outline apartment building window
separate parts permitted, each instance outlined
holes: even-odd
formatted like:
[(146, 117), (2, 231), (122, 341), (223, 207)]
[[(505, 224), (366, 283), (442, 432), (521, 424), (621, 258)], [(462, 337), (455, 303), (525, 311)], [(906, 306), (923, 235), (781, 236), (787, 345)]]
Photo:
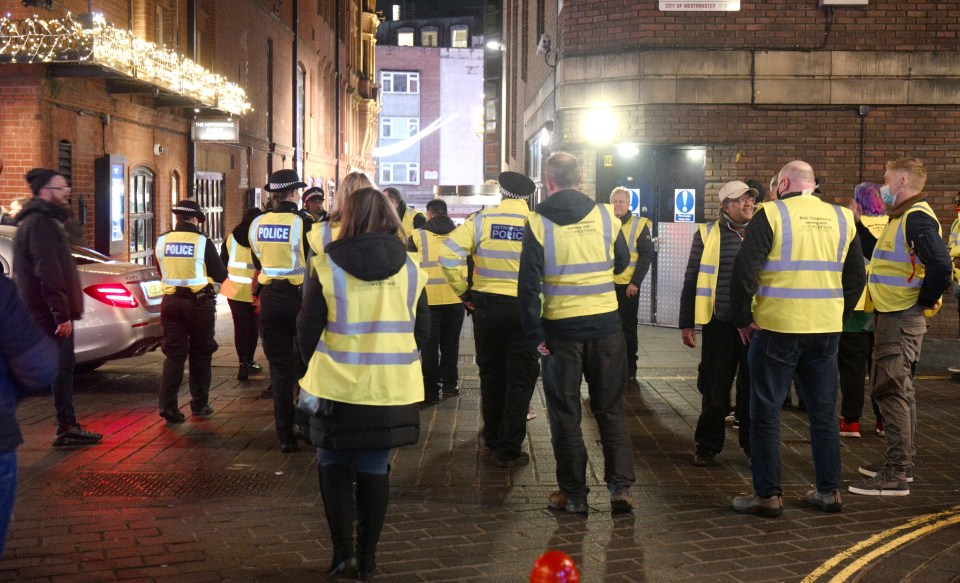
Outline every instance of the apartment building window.
[(419, 130), (419, 118), (405, 117), (382, 117), (380, 124), (380, 134), (381, 138), (396, 139), (404, 139), (416, 134)]
[(466, 26), (453, 26), (451, 29), (451, 48), (468, 48), (469, 28)]
[(438, 29), (435, 27), (427, 27), (422, 29), (421, 30), (421, 45), (424, 47), (437, 47), (439, 39), (438, 34)]
[(380, 184), (419, 184), (419, 163), (395, 162), (385, 162), (381, 164), (380, 173)]
[(387, 71), (381, 71), (381, 87), (383, 93), (410, 93), (415, 94), (419, 93), (419, 72)]
[(414, 29), (399, 29), (397, 33), (397, 46), (403, 47), (406, 46), (414, 46)]

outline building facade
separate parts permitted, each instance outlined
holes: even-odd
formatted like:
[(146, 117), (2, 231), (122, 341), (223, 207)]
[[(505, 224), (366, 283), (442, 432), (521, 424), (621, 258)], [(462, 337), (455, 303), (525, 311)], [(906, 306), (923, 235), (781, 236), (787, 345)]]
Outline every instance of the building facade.
[[(647, 305), (641, 305), (641, 320), (670, 325), (676, 319), (677, 274), (682, 272), (695, 223), (716, 218), (718, 189), (725, 181), (755, 179), (764, 184), (787, 162), (798, 158), (812, 163), (828, 202), (842, 203), (852, 197), (854, 186), (862, 181), (882, 182), (885, 161), (905, 154), (923, 159), (930, 173), (926, 191), (946, 230), (956, 215), (952, 201), (960, 185), (960, 163), (952, 143), (960, 127), (960, 71), (957, 54), (960, 16), (957, 3), (906, 3), (883, 0), (819, 7), (817, 2), (640, 2), (613, 0), (600, 4), (583, 0), (488, 0), (486, 13), (501, 19), (503, 88), (497, 110), (502, 119), (495, 131), (500, 166), (539, 176), (541, 162), (552, 150), (563, 149), (578, 155), (584, 168), (584, 192), (605, 202), (614, 186), (622, 185), (634, 190), (634, 211), (651, 217), (660, 240), (654, 269), (646, 284)], [(930, 323), (933, 334), (957, 334), (957, 311), (952, 302)], [(694, 206), (679, 202), (692, 194)]]
[[(372, 152), (376, 137), (375, 33), (379, 22), (373, 0), (296, 0), (292, 2), (188, 0), (71, 0), (26, 8), (20, 1), (3, 0), (0, 12), (6, 15), (0, 36), (0, 158), (5, 162), (0, 181), (0, 203), (29, 194), (22, 176), (33, 166), (54, 167), (67, 175), (73, 187), (73, 206), (90, 245), (117, 259), (151, 263), (156, 236), (172, 226), (171, 206), (180, 198), (195, 197), (207, 214), (206, 228), (212, 239), (220, 241), (239, 220), (246, 207), (261, 204), (268, 173), (281, 168), (296, 168), (307, 182), (330, 189), (351, 169), (373, 173)], [(61, 27), (77, 37), (76, 47), (64, 51), (38, 33), (37, 22)], [(88, 6), (101, 17), (87, 17)]]

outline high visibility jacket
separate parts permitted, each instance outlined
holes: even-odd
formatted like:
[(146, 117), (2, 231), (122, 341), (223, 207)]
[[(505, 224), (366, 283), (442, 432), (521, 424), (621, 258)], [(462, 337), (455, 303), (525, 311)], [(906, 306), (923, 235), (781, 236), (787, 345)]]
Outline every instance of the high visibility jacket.
[(404, 405), (423, 400), (423, 383), (419, 355), (414, 336), (417, 301), (424, 288), (426, 276), (408, 256), (403, 268), (391, 277), (378, 281), (364, 281), (349, 274), (327, 255), (312, 258), (312, 267), (316, 271), (328, 309), (328, 320), (300, 384), (304, 391), (317, 397), (347, 403), (369, 405)]
[(253, 279), (257, 271), (253, 263), (253, 256), (251, 248), (240, 245), (231, 233), (227, 238), (226, 245), (229, 253), (227, 267), (228, 277), (221, 285), (221, 294), (230, 300), (253, 303), (252, 287)]
[(698, 228), (703, 247), (696, 285), (695, 310), (695, 323), (701, 325), (707, 324), (713, 317), (716, 299), (716, 290), (719, 270), (721, 237), (721, 229), (718, 221), (708, 224), (701, 224)]
[(414, 220), (416, 216), (423, 216), (423, 214), (416, 210), (408, 206), (407, 206), (403, 217), (401, 221), (403, 229), (407, 236), (412, 235), (415, 229), (414, 226)]
[[(862, 215), (861, 222), (871, 233), (874, 237), (879, 238), (883, 231), (889, 219), (886, 215), (874, 216)], [(874, 312), (874, 305), (869, 293), (869, 286), (865, 286), (856, 306), (854, 311)], [(865, 263), (865, 268), (868, 279), (871, 272), (870, 263), (868, 259)]]
[(261, 265), (261, 271), (257, 281), (265, 285), (276, 279), (285, 279), (293, 285), (302, 285), (305, 271), (305, 253), (302, 245), (304, 224), (303, 219), (294, 213), (284, 212), (269, 212), (256, 217), (250, 225), (249, 238), (253, 254), (257, 257)]
[[(419, 267), (427, 273), (426, 290), (429, 305), (440, 305), (459, 304), (460, 300), (448, 283), (439, 262), (440, 252), (449, 235), (441, 235), (422, 229), (416, 229), (412, 235), (412, 240), (419, 253)], [(460, 259), (460, 275), (462, 280), (467, 277), (466, 259)]]
[(621, 285), (630, 283), (634, 273), (639, 255), (637, 247), (637, 239), (645, 226), (648, 229), (651, 223), (649, 219), (631, 215), (631, 217), (627, 222), (622, 224), (621, 229), (625, 238), (630, 254), (630, 262), (627, 268), (619, 274), (614, 275), (614, 282)]
[(175, 293), (177, 287), (189, 287), (192, 292), (196, 293), (211, 284), (213, 280), (207, 276), (204, 259), (207, 239), (203, 234), (190, 231), (175, 231), (167, 232), (159, 237), (155, 249), (156, 256), (161, 273), (161, 281), (164, 294), (171, 295)]
[(324, 221), (315, 224), (307, 234), (307, 238), (309, 246), (313, 253), (318, 256), (325, 253), (324, 247), (335, 240), (339, 234), (339, 222)]
[(871, 270), (868, 280), (869, 292), (877, 312), (892, 312), (904, 310), (911, 307), (917, 303), (920, 288), (925, 272), (925, 267), (921, 260), (908, 248), (904, 227), (907, 217), (914, 212), (922, 212), (936, 220), (940, 233), (939, 221), (930, 206), (922, 201), (914, 204), (899, 217), (892, 218), (877, 241), (871, 261)]
[[(960, 256), (960, 217), (959, 219), (954, 220), (951, 226), (948, 248), (951, 259)], [(960, 282), (960, 269), (954, 267), (953, 272), (954, 281)]]
[(474, 256), (473, 289), (480, 292), (516, 297), (519, 267), (525, 221), (532, 214), (526, 201), (518, 199), (504, 199), (497, 207), (477, 212), (451, 233), (446, 242), (446, 248), (441, 248), (439, 260), (444, 273), (455, 294), (462, 295), (467, 291), (467, 282), (460, 267), (470, 254)]
[(856, 234), (852, 211), (826, 203), (807, 193), (766, 204), (764, 210), (773, 232), (773, 245), (760, 274), (753, 315), (755, 323), (763, 329), (786, 333), (828, 333), (841, 332), (844, 303), (842, 284), (842, 270), (849, 247)]
[(544, 295), (542, 319), (555, 320), (608, 313), (618, 309), (613, 279), (614, 259), (614, 244), (621, 224), (614, 214), (610, 204), (598, 204), (581, 221), (568, 225), (559, 225), (534, 212), (528, 219), (531, 233), (544, 248), (543, 297)]

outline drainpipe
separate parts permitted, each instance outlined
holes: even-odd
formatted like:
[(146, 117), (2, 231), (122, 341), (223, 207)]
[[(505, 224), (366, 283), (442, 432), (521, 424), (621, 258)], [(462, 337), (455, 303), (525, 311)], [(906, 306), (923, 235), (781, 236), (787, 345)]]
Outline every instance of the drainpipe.
[(338, 189), (341, 176), (341, 149), (342, 145), (341, 140), (341, 92), (340, 88), (341, 82), (340, 36), (341, 26), (341, 0), (336, 0), (335, 15), (335, 77), (335, 145), (336, 167), (336, 181)]
[[(297, 150), (297, 143), (299, 138), (298, 127), (299, 122), (297, 108), (299, 93), (297, 86), (299, 69), (298, 60), (299, 55), (298, 51), (299, 35), (298, 0), (293, 0), (292, 7), (293, 14), (292, 17), (293, 37), (292, 58), (292, 121), (292, 143), (294, 147), (293, 164), (295, 169), (296, 167), (298, 153), (302, 161), (305, 153)], [(300, 176), (301, 181), (304, 177)]]
[[(197, 13), (199, 0), (187, 0), (187, 51), (193, 61), (196, 62), (198, 57), (197, 36)], [(187, 173), (185, 188), (186, 197), (191, 199), (195, 198), (196, 150), (196, 145), (191, 135), (188, 136), (189, 144), (187, 150)], [(196, 117), (195, 113), (192, 117)]]

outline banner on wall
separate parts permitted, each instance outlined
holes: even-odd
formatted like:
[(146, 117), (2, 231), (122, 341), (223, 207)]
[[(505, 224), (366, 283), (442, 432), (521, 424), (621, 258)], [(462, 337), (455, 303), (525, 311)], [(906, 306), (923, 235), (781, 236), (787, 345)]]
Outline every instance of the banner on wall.
[(660, 0), (659, 7), (661, 11), (740, 11), (740, 0), (728, 1), (723, 0), (709, 1), (670, 1)]

